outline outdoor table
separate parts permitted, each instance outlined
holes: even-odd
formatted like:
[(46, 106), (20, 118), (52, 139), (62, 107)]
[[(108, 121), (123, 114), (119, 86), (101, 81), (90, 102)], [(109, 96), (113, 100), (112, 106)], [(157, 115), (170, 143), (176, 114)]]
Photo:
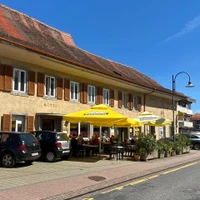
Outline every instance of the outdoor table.
[(119, 145), (112, 145), (111, 147), (110, 145), (110, 150), (109, 155), (111, 160), (112, 155), (116, 155), (117, 156), (116, 159), (118, 160), (123, 159), (124, 149), (124, 147)]
[(95, 148), (98, 152), (98, 147), (100, 146), (97, 145), (85, 144), (81, 145), (84, 146), (82, 147), (86, 149), (86, 156), (89, 156), (91, 149), (92, 151), (92, 155), (94, 155)]

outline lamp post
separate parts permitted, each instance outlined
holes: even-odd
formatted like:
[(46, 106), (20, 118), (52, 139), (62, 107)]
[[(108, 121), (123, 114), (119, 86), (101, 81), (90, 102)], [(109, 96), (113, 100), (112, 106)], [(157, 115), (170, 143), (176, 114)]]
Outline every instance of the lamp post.
[(176, 88), (176, 77), (180, 74), (186, 74), (188, 77), (189, 78), (188, 83), (186, 86), (187, 88), (191, 88), (195, 86), (191, 83), (190, 78), (190, 76), (187, 72), (183, 71), (180, 72), (175, 75), (176, 76), (172, 75), (172, 104), (173, 116), (172, 127), (172, 131), (173, 141), (175, 141), (175, 131), (174, 129), (176, 128), (175, 123), (174, 117), (175, 113), (175, 107), (176, 109), (174, 98), (174, 96)]

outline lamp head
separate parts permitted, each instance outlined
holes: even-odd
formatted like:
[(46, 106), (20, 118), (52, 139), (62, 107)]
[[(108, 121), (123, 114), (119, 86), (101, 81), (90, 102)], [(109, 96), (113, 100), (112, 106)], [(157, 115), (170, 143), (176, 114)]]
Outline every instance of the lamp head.
[(187, 86), (185, 87), (190, 88), (194, 87), (194, 85), (189, 81)]

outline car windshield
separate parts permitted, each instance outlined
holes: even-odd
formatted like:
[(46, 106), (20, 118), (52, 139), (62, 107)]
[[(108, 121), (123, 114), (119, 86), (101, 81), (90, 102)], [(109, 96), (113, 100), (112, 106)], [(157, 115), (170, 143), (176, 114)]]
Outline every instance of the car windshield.
[(68, 136), (66, 133), (58, 133), (57, 135), (57, 139), (63, 141), (69, 141), (69, 137)]
[(37, 139), (35, 138), (36, 137), (31, 134), (20, 134), (20, 139), (26, 143), (26, 142), (30, 143), (28, 142), (37, 142)]

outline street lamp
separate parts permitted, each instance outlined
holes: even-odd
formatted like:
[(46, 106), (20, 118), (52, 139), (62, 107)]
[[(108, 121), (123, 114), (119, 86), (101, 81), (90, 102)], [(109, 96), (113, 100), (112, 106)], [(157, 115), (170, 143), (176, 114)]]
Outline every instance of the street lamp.
[(191, 88), (195, 86), (191, 83), (190, 78), (190, 76), (187, 72), (183, 71), (180, 72), (175, 75), (176, 76), (172, 75), (172, 105), (173, 109), (172, 107), (173, 112), (173, 116), (172, 127), (172, 131), (173, 141), (175, 141), (175, 132), (174, 130), (176, 126), (175, 125), (174, 118), (175, 108), (176, 108), (174, 100), (174, 96), (176, 88), (175, 85), (176, 87), (176, 78), (179, 74), (183, 74), (183, 73), (187, 75), (189, 79), (188, 82), (189, 83), (185, 86), (188, 88)]

